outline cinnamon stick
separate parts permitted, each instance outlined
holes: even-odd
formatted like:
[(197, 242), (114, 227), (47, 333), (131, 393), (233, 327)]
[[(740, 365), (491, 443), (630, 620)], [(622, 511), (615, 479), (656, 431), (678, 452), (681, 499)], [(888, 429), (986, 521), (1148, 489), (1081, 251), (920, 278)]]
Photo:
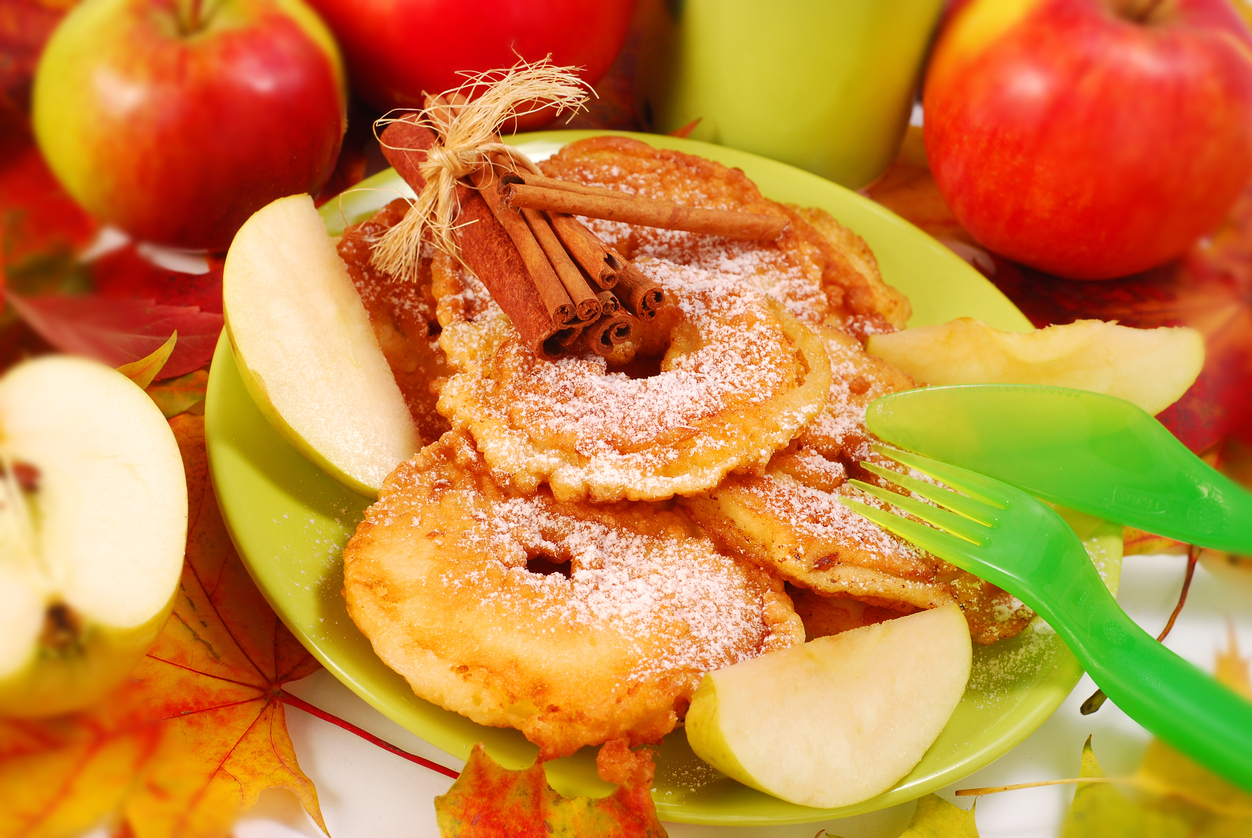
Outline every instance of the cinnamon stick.
[(607, 291), (601, 291), (596, 295), (601, 304), (601, 316), (610, 316), (616, 314), (620, 308), (620, 303), (616, 296), (611, 292)]
[(550, 359), (555, 358), (568, 353), (583, 335), (588, 324), (577, 322), (570, 326), (563, 328), (546, 341), (545, 349), (550, 353)]
[(633, 324), (634, 318), (623, 311), (611, 316), (603, 316), (584, 331), (584, 337), (588, 346), (597, 354), (606, 355), (610, 353), (614, 347), (629, 339), (633, 331)]
[(525, 264), (526, 270), (553, 322), (559, 326), (566, 326), (579, 321), (578, 313), (572, 300), (531, 228), (519, 214), (511, 212), (504, 206), (499, 190), (495, 188), (496, 175), (491, 165), (485, 165), (475, 170), (470, 176), (472, 184), (483, 198), (487, 206), (508, 235)]
[(654, 227), (713, 235), (736, 239), (773, 241), (778, 238), (790, 223), (786, 217), (756, 213), (688, 207), (611, 190), (577, 184), (527, 173), (520, 173), (521, 183), (512, 179), (501, 183), (505, 204), (513, 208), (529, 208), (551, 212), (584, 216)]
[(522, 209), (522, 215), (546, 256), (573, 304), (577, 321), (586, 323), (600, 317), (601, 305), (581, 271), (564, 248), (545, 214), (536, 210)]
[(569, 215), (563, 214), (547, 213), (553, 228), (561, 242), (571, 256), (598, 287), (607, 291), (614, 287), (618, 280), (617, 272), (620, 267), (611, 256), (605, 243), (592, 233), (576, 219)]
[[(477, 190), (462, 185), (456, 190), (460, 208), (456, 234), (465, 265), (476, 274), (513, 324), (524, 344), (539, 356), (551, 360), (559, 355), (550, 341), (562, 329), (553, 320), (530, 277), (527, 267), (513, 242)], [(426, 183), (418, 168), (425, 160), (426, 150), (438, 141), (433, 131), (409, 121), (396, 121), (387, 126), (380, 138), (384, 156), (404, 181), (418, 193)]]
[(614, 290), (616, 295), (625, 309), (641, 319), (648, 320), (655, 318), (659, 311), (668, 301), (662, 286), (652, 280), (635, 266), (611, 250), (614, 255), (622, 262), (622, 269), (618, 272), (619, 280)]

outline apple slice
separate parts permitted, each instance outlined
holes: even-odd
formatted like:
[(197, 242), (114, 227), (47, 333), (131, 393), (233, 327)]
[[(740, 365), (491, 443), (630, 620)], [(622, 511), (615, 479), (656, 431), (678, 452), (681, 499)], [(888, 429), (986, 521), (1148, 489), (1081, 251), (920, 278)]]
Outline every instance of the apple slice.
[(421, 443), (414, 421), (379, 345), (351, 278), (308, 194), (277, 199), (252, 215), (235, 236), (226, 258), (223, 277), (224, 306), (227, 329), (243, 381), (256, 404), (274, 427), (296, 448), (330, 474), (359, 493), (375, 497), (386, 475), (417, 451)]
[(967, 622), (956, 604), (949, 605), (811, 641), (706, 674), (693, 697), (685, 722), (688, 741), (696, 755), (734, 779), (788, 802), (830, 809), (857, 803), (888, 790), (915, 766), (938, 736), (959, 703), (970, 674), (972, 650)]
[(866, 350), (929, 385), (1000, 383), (1052, 385), (1092, 391), (1120, 397), (1155, 415), (1180, 398), (1195, 381), (1203, 365), (1205, 354), (1203, 339), (1196, 331), (1187, 327), (1147, 329), (1132, 328), (1097, 320), (1083, 320), (1023, 333), (1006, 332), (969, 318), (960, 318), (947, 323), (870, 336)]
[(87, 706), (124, 679), (158, 635), (172, 607), (183, 564), (188, 517), (186, 485), (179, 445), (161, 412), (145, 392), (119, 372), (97, 362), (69, 356), (50, 356), (18, 365), (0, 379), (0, 715), (29, 716), (66, 712)]

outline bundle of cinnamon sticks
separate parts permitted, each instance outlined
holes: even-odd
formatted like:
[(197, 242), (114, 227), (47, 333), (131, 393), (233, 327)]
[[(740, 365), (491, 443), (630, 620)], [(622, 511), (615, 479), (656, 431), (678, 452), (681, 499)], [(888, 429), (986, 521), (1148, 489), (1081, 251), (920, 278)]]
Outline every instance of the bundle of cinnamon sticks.
[[(513, 324), (525, 344), (540, 357), (551, 360), (570, 352), (592, 351), (607, 356), (670, 303), (663, 288), (579, 222), (575, 215), (739, 238), (773, 240), (786, 228), (786, 218), (759, 214), (693, 208), (549, 178), (518, 166), (510, 155), (490, 150), (468, 177), (457, 182), (456, 195), (459, 208), (454, 232), (463, 264), (475, 273)], [(442, 138), (415, 117), (391, 121), (379, 137), (385, 157), (418, 195), (427, 185), (419, 169)], [(426, 109), (437, 127), (466, 102), (435, 99)]]

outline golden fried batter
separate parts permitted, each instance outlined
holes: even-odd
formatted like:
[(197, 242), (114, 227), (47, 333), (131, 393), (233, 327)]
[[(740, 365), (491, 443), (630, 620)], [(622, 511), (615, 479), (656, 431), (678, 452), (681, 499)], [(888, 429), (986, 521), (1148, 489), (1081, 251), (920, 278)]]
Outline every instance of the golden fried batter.
[(763, 287), (778, 298), (792, 315), (811, 325), (827, 322), (862, 337), (867, 332), (903, 328), (911, 312), (906, 296), (883, 282), (874, 256), (864, 241), (821, 209), (790, 206), (766, 199), (743, 172), (693, 155), (655, 148), (634, 139), (607, 136), (590, 138), (569, 144), (540, 166), (548, 176), (639, 194), (692, 206), (788, 215), (792, 223), (776, 242), (752, 242), (589, 219), (587, 225), (628, 258), (651, 257), (735, 275)]
[(799, 436), (790, 448), (776, 456), (763, 475), (732, 475), (706, 494), (682, 499), (683, 506), (719, 543), (779, 572), (787, 581), (825, 595), (850, 597), (873, 605), (905, 612), (957, 601), (964, 610), (975, 641), (985, 644), (1018, 633), (1033, 614), (1008, 594), (894, 536), (846, 507), (839, 499), (848, 496), (881, 508), (886, 505), (846, 483), (849, 472), (875, 483), (880, 479), (858, 468), (866, 459), (888, 468), (900, 467), (870, 451), (871, 436), (865, 426), (865, 408), (875, 397), (913, 386), (910, 377), (862, 351), (858, 342), (835, 328), (822, 329), (832, 366), (832, 381), (825, 409)]
[(893, 608), (872, 605), (856, 599), (838, 596), (828, 596), (788, 583), (785, 588), (805, 629), (806, 640), (811, 640), (887, 621), (918, 610), (902, 603), (893, 603)]
[(406, 677), (416, 694), (485, 725), (516, 727), (540, 747), (543, 759), (569, 754), (581, 747), (623, 738), (630, 745), (655, 741), (674, 728), (703, 673), (803, 640), (803, 630), (778, 579), (747, 562), (722, 554), (683, 514), (660, 505), (561, 503), (544, 490), (523, 497), (506, 493), (491, 481), (486, 464), (469, 439), (453, 431), (394, 471), (343, 552), (347, 609), (383, 661)]
[(440, 329), (435, 314), (435, 303), (430, 284), (430, 259), (422, 259), (417, 283), (406, 282), (377, 270), (370, 260), (372, 246), (383, 233), (401, 219), (408, 207), (408, 201), (398, 200), (390, 203), (371, 218), (346, 229), (337, 245), (368, 314), (373, 329), (423, 441), (433, 441), (450, 428), (449, 424), (436, 410), (439, 388), (450, 373), (445, 356), (438, 343)]
[(820, 337), (752, 285), (740, 278), (656, 260), (638, 260), (638, 267), (664, 286), (680, 313), (656, 372), (640, 378), (609, 370), (606, 359), (593, 355), (544, 361), (521, 345), (512, 326), (494, 303), (484, 304), (481, 288), (470, 274), (454, 268), (436, 276), (443, 346), (456, 373), (444, 386), (437, 407), (457, 428), (468, 429), (499, 482), (524, 493), (546, 481), (559, 499), (652, 500), (711, 489), (731, 470), (759, 470), (822, 410), (830, 383), (829, 365)]

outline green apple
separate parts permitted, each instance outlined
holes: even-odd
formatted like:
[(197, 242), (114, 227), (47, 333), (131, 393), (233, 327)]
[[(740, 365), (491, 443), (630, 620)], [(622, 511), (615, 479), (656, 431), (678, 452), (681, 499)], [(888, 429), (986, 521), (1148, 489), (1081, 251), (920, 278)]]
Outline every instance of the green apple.
[(1201, 334), (1187, 327), (1139, 329), (1096, 320), (1079, 321), (1024, 333), (1006, 332), (969, 318), (961, 318), (948, 323), (870, 336), (866, 350), (911, 375), (916, 381), (931, 385), (999, 383), (1048, 385), (1088, 390), (1127, 399), (1154, 416), (1179, 399), (1196, 380), (1204, 364), (1205, 348)]
[(968, 625), (957, 604), (950, 605), (814, 640), (706, 674), (693, 697), (685, 722), (688, 740), (694, 752), (711, 765), (744, 784), (793, 803), (827, 809), (851, 805), (884, 792), (910, 772), (934, 742), (959, 703), (971, 672), (972, 650)]
[(244, 384), (263, 414), (291, 444), (328, 473), (359, 493), (375, 497), (385, 477), (399, 464), (414, 455), (421, 444), (416, 426), (377, 340), (359, 295), (308, 194), (280, 198), (250, 216), (233, 240), (224, 264), (223, 291), (226, 326)]
[(183, 463), (175, 437), (155, 402), (124, 375), (98, 362), (70, 356), (48, 356), (14, 366), (0, 381), (0, 715), (25, 716), (50, 715), (83, 708), (122, 681), (155, 640), (172, 608), (185, 553), (188, 507)]

